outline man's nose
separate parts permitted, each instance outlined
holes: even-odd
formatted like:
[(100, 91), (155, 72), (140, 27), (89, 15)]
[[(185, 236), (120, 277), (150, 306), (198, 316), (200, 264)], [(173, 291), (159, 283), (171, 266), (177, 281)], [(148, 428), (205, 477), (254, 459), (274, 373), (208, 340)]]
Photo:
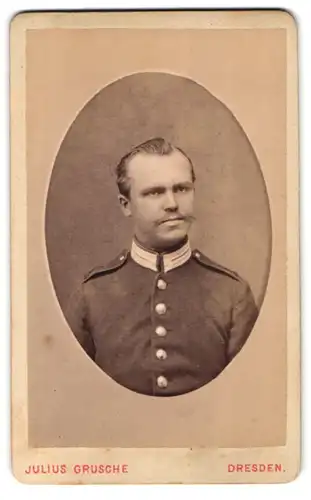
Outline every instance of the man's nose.
[(165, 199), (165, 209), (168, 210), (176, 210), (178, 205), (177, 204), (176, 198), (174, 193), (172, 191), (168, 191), (166, 194)]

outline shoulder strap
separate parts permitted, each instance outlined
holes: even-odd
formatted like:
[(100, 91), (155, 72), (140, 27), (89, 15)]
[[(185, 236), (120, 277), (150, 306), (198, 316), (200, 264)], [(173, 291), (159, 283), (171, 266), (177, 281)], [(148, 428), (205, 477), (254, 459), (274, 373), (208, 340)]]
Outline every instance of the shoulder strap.
[(196, 248), (192, 253), (193, 258), (204, 267), (211, 269), (215, 271), (226, 275), (238, 281), (243, 281), (241, 277), (235, 272), (215, 262), (198, 250)]
[(83, 281), (84, 283), (91, 279), (91, 278), (95, 277), (99, 275), (103, 275), (108, 274), (119, 269), (120, 268), (126, 263), (128, 259), (129, 251), (124, 249), (121, 253), (106, 265), (102, 266), (98, 266), (94, 268), (85, 275)]

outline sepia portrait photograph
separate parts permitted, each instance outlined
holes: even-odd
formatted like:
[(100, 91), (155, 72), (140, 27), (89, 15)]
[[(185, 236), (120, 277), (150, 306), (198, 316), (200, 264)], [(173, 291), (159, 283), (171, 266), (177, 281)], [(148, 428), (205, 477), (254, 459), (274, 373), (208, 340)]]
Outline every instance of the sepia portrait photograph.
[(295, 20), (286, 12), (273, 11), (23, 13), (16, 16), (11, 23), (12, 239), (12, 371), (13, 473), (21, 482), (59, 484), (116, 483), (260, 483), (292, 481), (299, 471), (299, 349), (297, 53)]
[[(254, 325), (265, 289), (270, 260), (270, 229), (269, 208), (264, 184), (254, 152), (245, 135), (230, 112), (203, 88), (191, 80), (165, 73), (138, 73), (111, 84), (92, 99), (80, 113), (61, 146), (51, 177), (46, 216), (47, 246), (51, 272), (66, 319), (76, 338), (89, 357), (109, 376), (123, 386), (140, 393), (153, 396), (174, 396), (190, 392), (213, 380), (230, 362), (244, 345)], [(217, 247), (224, 247), (222, 254), (250, 274), (257, 295), (258, 307), (247, 280), (234, 271), (211, 259), (207, 253), (211, 237), (223, 233), (210, 249), (217, 258)], [(239, 147), (235, 158), (226, 164), (230, 143), (232, 149)], [(66, 304), (66, 297), (72, 282), (77, 287)], [(213, 124), (206, 134), (205, 119)], [(256, 260), (256, 273), (251, 271), (251, 263)], [(152, 137), (161, 132), (166, 137)], [(252, 228), (258, 220), (255, 234)], [(192, 160), (184, 147), (191, 151)]]

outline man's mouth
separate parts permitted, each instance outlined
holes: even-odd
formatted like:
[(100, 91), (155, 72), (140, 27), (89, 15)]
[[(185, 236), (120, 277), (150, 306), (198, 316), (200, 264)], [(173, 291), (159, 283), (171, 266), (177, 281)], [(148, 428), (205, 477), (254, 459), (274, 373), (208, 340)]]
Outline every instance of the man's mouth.
[(167, 218), (162, 221), (161, 220), (161, 224), (165, 223), (181, 221), (184, 221), (184, 217), (180, 216), (172, 216)]

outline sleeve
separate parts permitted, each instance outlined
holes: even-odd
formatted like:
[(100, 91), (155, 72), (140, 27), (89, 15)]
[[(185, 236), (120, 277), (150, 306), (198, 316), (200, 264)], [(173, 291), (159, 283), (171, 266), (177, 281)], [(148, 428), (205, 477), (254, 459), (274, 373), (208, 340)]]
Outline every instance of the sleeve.
[(238, 353), (244, 345), (250, 334), (258, 316), (258, 310), (253, 295), (249, 286), (246, 282), (239, 282), (239, 285), (236, 299), (232, 313), (232, 325), (229, 336), (228, 347), (228, 360), (231, 361)]
[(65, 311), (65, 315), (68, 323), (77, 340), (88, 355), (94, 360), (95, 358), (95, 347), (90, 329), (88, 323), (87, 310), (87, 306), (85, 298), (83, 291), (83, 285), (82, 285), (74, 291), (70, 297)]

